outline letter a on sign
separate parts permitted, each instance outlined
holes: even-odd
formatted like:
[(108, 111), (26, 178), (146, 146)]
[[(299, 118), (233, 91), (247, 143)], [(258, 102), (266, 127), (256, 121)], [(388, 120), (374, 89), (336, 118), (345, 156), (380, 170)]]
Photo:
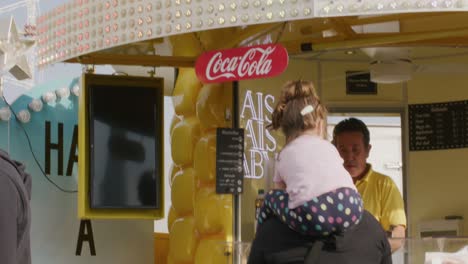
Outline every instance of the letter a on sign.
[(282, 46), (278, 44), (261, 45), (231, 49), (210, 51), (203, 54), (197, 59), (195, 67), (197, 76), (201, 82), (206, 83), (226, 82), (231, 81), (260, 78), (266, 78), (275, 76), (281, 74), (286, 68), (288, 64), (288, 57), (287, 50)]
[(82, 248), (83, 244), (85, 241), (89, 243), (89, 247), (91, 256), (96, 256), (96, 251), (95, 247), (93, 234), (91, 221), (89, 220), (80, 220), (80, 225), (78, 237), (76, 251), (75, 255), (77, 256), (81, 256)]

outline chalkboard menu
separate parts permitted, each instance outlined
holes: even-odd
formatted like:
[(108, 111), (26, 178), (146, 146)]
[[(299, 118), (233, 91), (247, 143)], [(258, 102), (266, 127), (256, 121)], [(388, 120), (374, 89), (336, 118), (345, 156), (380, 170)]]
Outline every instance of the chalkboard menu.
[(429, 150), (463, 148), (468, 147), (468, 101), (456, 101), (449, 102), (426, 104), (421, 104), (409, 105), (409, 117), (410, 151)]
[(216, 149), (216, 193), (229, 193), (238, 194), (243, 192), (243, 164), (244, 142), (244, 129), (222, 128), (217, 128)]

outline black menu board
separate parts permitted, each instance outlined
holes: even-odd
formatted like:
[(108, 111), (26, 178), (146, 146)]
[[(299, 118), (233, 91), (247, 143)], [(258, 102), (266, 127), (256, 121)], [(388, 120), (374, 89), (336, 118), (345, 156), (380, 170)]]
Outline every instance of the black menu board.
[(409, 119), (410, 151), (429, 150), (463, 148), (468, 146), (468, 101), (455, 101), (453, 102), (448, 102), (425, 104), (421, 104), (409, 105)]
[(368, 72), (350, 71), (346, 71), (346, 93), (351, 95), (352, 94), (358, 94), (362, 95), (367, 94), (377, 94), (377, 83), (372, 82), (371, 80), (370, 73)]
[(224, 128), (217, 128), (216, 147), (216, 193), (229, 193), (238, 194), (243, 192), (243, 165), (244, 143), (244, 129)]

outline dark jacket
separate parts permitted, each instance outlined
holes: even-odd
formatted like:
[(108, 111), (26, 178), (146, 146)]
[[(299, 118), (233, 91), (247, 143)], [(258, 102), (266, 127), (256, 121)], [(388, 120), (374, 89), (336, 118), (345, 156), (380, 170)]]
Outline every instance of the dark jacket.
[(25, 166), (17, 161), (11, 160), (8, 154), (0, 149), (0, 264), (31, 264), (30, 235), (31, 214), (30, 210), (31, 184), (31, 178), (29, 174), (25, 172)]
[[(299, 234), (291, 229), (276, 218), (271, 218), (262, 224), (257, 233), (252, 245), (250, 254), (248, 264), (335, 264), (392, 264), (391, 251), (385, 232), (377, 221), (369, 212), (365, 211), (361, 221), (358, 226), (347, 232), (342, 236), (336, 236), (323, 244), (321, 242), (317, 243), (313, 238)], [(316, 252), (310, 255), (316, 260), (306, 262), (305, 260), (307, 255), (314, 244), (319, 246)]]

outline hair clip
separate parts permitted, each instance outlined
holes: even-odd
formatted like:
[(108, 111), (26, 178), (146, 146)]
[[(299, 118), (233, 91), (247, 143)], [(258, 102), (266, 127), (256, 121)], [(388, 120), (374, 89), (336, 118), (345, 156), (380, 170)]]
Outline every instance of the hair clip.
[(301, 111), (301, 115), (304, 116), (307, 114), (312, 113), (314, 111), (314, 107), (312, 105), (308, 105), (304, 107)]

